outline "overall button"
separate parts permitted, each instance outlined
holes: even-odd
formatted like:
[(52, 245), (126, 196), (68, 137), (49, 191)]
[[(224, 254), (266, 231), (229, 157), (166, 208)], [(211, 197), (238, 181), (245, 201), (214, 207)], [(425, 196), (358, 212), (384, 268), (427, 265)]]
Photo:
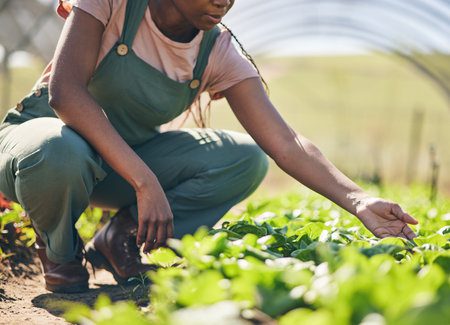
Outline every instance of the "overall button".
[(117, 50), (117, 54), (121, 56), (125, 56), (128, 52), (128, 46), (125, 44), (120, 44), (119, 46), (118, 44)]
[(197, 79), (195, 79), (191, 81), (189, 85), (191, 89), (197, 89), (200, 85), (200, 81)]
[(37, 97), (41, 97), (42, 93), (42, 90), (41, 89), (37, 89), (34, 91), (34, 95)]
[(16, 109), (18, 112), (22, 112), (24, 108), (23, 104), (21, 103), (17, 103), (16, 108)]

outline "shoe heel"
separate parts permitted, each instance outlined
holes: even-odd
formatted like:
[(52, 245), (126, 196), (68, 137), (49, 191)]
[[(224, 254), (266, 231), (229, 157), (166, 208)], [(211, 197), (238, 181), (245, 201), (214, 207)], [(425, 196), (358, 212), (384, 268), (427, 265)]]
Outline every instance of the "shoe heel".
[(45, 286), (47, 290), (56, 293), (63, 293), (67, 294), (78, 293), (82, 293), (88, 291), (89, 289), (88, 283), (78, 283), (80, 284), (64, 285), (56, 285), (46, 284), (46, 286)]
[(123, 278), (121, 277), (117, 274), (112, 266), (104, 256), (103, 254), (96, 250), (92, 247), (88, 247), (86, 250), (85, 257), (94, 267), (100, 269), (104, 269), (112, 274), (115, 280), (118, 284), (124, 285), (128, 283), (128, 279), (127, 278)]
[(107, 269), (105, 268), (109, 267), (109, 263), (105, 257), (101, 253), (97, 251), (92, 247), (88, 247), (86, 250), (85, 254), (85, 258), (96, 268), (103, 269)]

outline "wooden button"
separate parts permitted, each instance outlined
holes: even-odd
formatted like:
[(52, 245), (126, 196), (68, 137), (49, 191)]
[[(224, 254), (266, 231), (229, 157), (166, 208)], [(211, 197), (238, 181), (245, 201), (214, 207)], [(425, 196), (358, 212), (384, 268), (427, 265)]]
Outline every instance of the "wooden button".
[(18, 112), (22, 112), (24, 108), (22, 103), (17, 103), (16, 108), (16, 109)]
[(117, 50), (117, 54), (121, 56), (123, 56), (127, 55), (128, 51), (128, 46), (125, 44), (120, 44), (119, 46), (118, 44)]
[(34, 95), (37, 97), (41, 97), (42, 93), (42, 90), (41, 89), (37, 89), (34, 91)]
[(200, 85), (200, 81), (197, 79), (195, 79), (191, 81), (189, 85), (191, 89), (197, 89)]

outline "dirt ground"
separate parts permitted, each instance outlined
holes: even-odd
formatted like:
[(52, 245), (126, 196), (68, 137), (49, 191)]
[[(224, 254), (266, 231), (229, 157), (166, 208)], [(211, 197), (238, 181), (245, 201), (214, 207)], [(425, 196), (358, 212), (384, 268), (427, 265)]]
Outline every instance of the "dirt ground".
[[(53, 304), (64, 301), (82, 302), (92, 306), (100, 293), (106, 293), (114, 301), (130, 299), (136, 299), (136, 290), (133, 294), (133, 286), (123, 287), (116, 284), (111, 274), (103, 270), (95, 270), (95, 279), (92, 270), (88, 267), (90, 274), (90, 291), (80, 294), (57, 294), (47, 291), (44, 287), (44, 281), (39, 269), (36, 259), (35, 262), (25, 266), (26, 270), (19, 275), (14, 275), (7, 269), (3, 266), (3, 270), (0, 274), (0, 324), (44, 324), (48, 325), (53, 324), (68, 324), (62, 316), (64, 312)], [(141, 300), (144, 295), (142, 291), (140, 298)], [(143, 290), (149, 289), (141, 287)]]

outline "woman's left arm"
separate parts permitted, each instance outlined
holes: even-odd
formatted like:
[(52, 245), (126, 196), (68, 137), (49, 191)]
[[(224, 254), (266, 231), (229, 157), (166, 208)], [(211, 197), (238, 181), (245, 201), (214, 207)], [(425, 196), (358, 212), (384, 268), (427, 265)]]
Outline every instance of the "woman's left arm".
[(320, 151), (313, 143), (290, 128), (280, 115), (267, 96), (259, 78), (251, 78), (243, 81), (223, 92), (238, 120), (259, 145), (277, 164), (284, 171), (309, 188), (323, 195), (359, 218), (368, 229), (375, 235), (381, 238), (391, 236), (396, 236), (411, 239), (416, 236), (407, 224), (418, 224), (416, 220), (402, 210), (399, 205), (379, 198), (371, 197), (335, 167), (331, 162), (326, 159)]

